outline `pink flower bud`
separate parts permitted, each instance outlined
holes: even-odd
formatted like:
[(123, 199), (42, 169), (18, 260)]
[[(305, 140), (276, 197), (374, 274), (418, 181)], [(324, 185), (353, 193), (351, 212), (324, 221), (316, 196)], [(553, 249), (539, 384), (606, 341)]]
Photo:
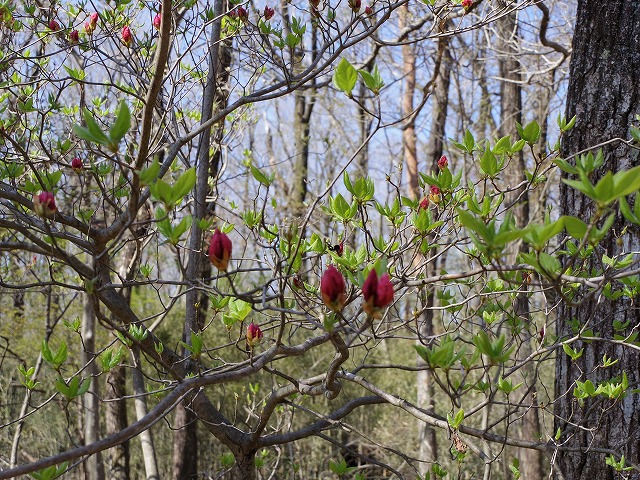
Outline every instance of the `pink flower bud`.
[(77, 173), (81, 172), (83, 168), (83, 160), (78, 157), (76, 157), (72, 159), (71, 166), (73, 170)]
[(429, 199), (428, 197), (424, 197), (419, 204), (418, 210), (424, 210), (428, 209), (429, 203)]
[(436, 204), (440, 203), (442, 198), (441, 195), (441, 191), (439, 187), (435, 186), (431, 186), (429, 197), (430, 201), (435, 204)]
[(461, 6), (462, 5), (465, 9), (465, 10), (469, 8), (473, 5), (473, 0), (462, 0)]
[(160, 13), (156, 14), (153, 20), (153, 26), (158, 30), (160, 30), (162, 17)]
[(124, 26), (121, 32), (121, 39), (125, 46), (128, 48), (130, 47), (133, 41), (133, 36), (129, 26)]
[(89, 25), (94, 29), (96, 28), (99, 18), (99, 14), (96, 12), (95, 12), (90, 15)]
[(341, 310), (346, 302), (346, 286), (344, 278), (340, 272), (332, 265), (329, 265), (322, 276), (321, 280), (320, 289), (323, 301), (328, 308), (335, 312), (337, 312)]
[(361, 0), (349, 0), (348, 3), (350, 7), (354, 12), (358, 12), (360, 10), (361, 6)]
[(69, 35), (69, 41), (72, 43), (78, 43), (79, 41), (79, 34), (78, 30), (72, 30)]
[(231, 241), (227, 235), (218, 229), (216, 229), (213, 236), (211, 238), (208, 251), (210, 262), (220, 271), (226, 272), (227, 270), (232, 251), (232, 245)]
[(265, 6), (264, 11), (264, 17), (267, 22), (269, 20), (273, 17), (275, 12), (274, 9), (269, 7), (270, 6)]
[(94, 31), (94, 29), (89, 22), (85, 22), (84, 27), (85, 32), (88, 36), (92, 36)]
[(373, 14), (373, 10), (371, 6), (366, 6), (365, 9), (365, 14), (369, 16)]
[(263, 333), (258, 325), (252, 322), (247, 328), (246, 337), (247, 344), (249, 348), (252, 348), (260, 343), (263, 337)]
[(34, 210), (39, 217), (45, 218), (49, 217), (56, 213), (57, 209), (54, 196), (52, 192), (44, 191), (34, 198), (33, 202), (34, 206)]
[(54, 19), (51, 19), (48, 24), (49, 29), (54, 32), (59, 31), (61, 27), (60, 26), (58, 22)]
[(370, 316), (374, 318), (381, 318), (384, 310), (393, 300), (394, 296), (393, 286), (387, 273), (383, 274), (379, 280), (376, 270), (372, 269), (363, 285), (362, 290), (364, 299), (363, 310)]
[(448, 160), (446, 156), (444, 155), (438, 160), (437, 164), (439, 169), (442, 170), (448, 167)]

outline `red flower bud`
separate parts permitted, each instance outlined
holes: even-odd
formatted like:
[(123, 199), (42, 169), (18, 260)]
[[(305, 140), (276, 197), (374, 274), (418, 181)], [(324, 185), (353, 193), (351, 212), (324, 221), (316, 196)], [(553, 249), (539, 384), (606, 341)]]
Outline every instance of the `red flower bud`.
[(346, 286), (344, 278), (340, 272), (332, 265), (329, 265), (322, 276), (321, 280), (320, 289), (323, 301), (328, 308), (335, 312), (337, 312), (341, 310), (346, 302)]
[(441, 202), (441, 191), (439, 187), (435, 186), (431, 186), (429, 197), (432, 203), (437, 204)]
[(429, 204), (429, 199), (430, 198), (426, 197), (422, 199), (419, 205), (418, 210), (425, 210), (428, 208)]
[(84, 27), (85, 32), (88, 36), (92, 36), (94, 31), (94, 29), (89, 22), (85, 22)]
[(83, 168), (83, 160), (78, 157), (76, 157), (72, 159), (71, 166), (73, 170), (77, 173), (80, 173)]
[(121, 39), (125, 46), (128, 48), (130, 47), (133, 41), (133, 36), (129, 26), (124, 26), (121, 32)]
[(304, 285), (302, 279), (297, 275), (296, 274), (293, 278), (293, 286), (298, 289), (300, 289), (304, 288)]
[(34, 210), (38, 216), (45, 218), (51, 216), (57, 212), (57, 208), (55, 203), (55, 199), (53, 193), (51, 192), (44, 191), (34, 198), (33, 202), (34, 206)]
[(238, 6), (237, 9), (237, 17), (244, 22), (246, 22), (248, 19), (248, 14), (247, 10), (243, 7), (242, 6)]
[(208, 252), (210, 261), (219, 271), (227, 271), (229, 261), (232, 251), (232, 244), (228, 236), (217, 228), (211, 238)]
[(438, 160), (437, 164), (439, 169), (443, 170), (443, 169), (447, 168), (448, 164), (448, 160), (446, 156), (444, 155)]
[(247, 328), (246, 337), (247, 344), (249, 348), (252, 348), (260, 343), (263, 337), (263, 333), (258, 325), (252, 322), (251, 322)]
[(160, 13), (156, 14), (153, 20), (153, 26), (158, 30), (160, 30), (162, 17)]
[(49, 29), (54, 32), (59, 31), (61, 27), (57, 21), (53, 19), (51, 19), (48, 24)]
[(79, 34), (78, 30), (72, 30), (69, 35), (69, 41), (72, 43), (78, 43), (79, 41)]
[(94, 29), (96, 28), (99, 18), (99, 14), (96, 12), (95, 12), (90, 15), (89, 25)]
[(366, 6), (365, 9), (365, 14), (369, 16), (373, 14), (373, 10), (371, 6)]
[(363, 310), (370, 316), (374, 318), (382, 318), (383, 310), (393, 301), (394, 295), (393, 286), (387, 273), (383, 274), (379, 280), (376, 270), (372, 269), (362, 287), (362, 291), (364, 299)]
[(360, 10), (361, 6), (361, 0), (349, 0), (348, 3), (350, 7), (354, 12), (358, 12)]
[(274, 9), (270, 8), (269, 6), (265, 6), (264, 11), (264, 16), (265, 20), (269, 20), (273, 17), (275, 12)]
[(473, 5), (473, 0), (462, 0), (461, 6), (462, 5), (465, 9), (465, 10), (469, 8)]

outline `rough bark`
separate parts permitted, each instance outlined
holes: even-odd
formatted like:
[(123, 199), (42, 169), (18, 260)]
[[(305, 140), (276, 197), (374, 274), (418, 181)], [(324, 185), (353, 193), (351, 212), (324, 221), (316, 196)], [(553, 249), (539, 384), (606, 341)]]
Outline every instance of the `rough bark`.
[[(571, 61), (566, 114), (568, 118), (577, 115), (576, 125), (564, 138), (562, 150), (565, 157), (617, 137), (627, 138), (630, 123), (640, 111), (640, 7), (637, 0), (612, 0), (605, 2), (594, 0), (579, 0)], [(565, 479), (577, 480), (618, 478), (613, 469), (605, 465), (605, 455), (587, 451), (594, 448), (608, 448), (625, 455), (625, 459), (636, 464), (640, 463), (640, 396), (631, 393), (622, 400), (587, 399), (582, 406), (572, 396), (574, 381), (589, 379), (595, 384), (627, 372), (629, 385), (637, 385), (640, 380), (640, 357), (636, 350), (602, 342), (574, 342), (573, 349), (585, 348), (582, 357), (575, 362), (561, 352), (556, 357), (555, 411), (557, 428), (561, 428), (563, 445), (578, 450), (558, 452), (557, 463)], [(630, 328), (636, 328), (640, 321), (638, 309), (627, 300), (608, 301), (597, 295), (583, 299), (576, 307), (562, 306), (558, 313), (557, 331), (560, 338), (572, 335), (571, 320), (576, 318), (578, 326), (590, 328), (604, 339), (613, 337), (612, 321), (630, 321)], [(637, 152), (618, 142), (603, 146), (605, 164), (590, 180), (595, 181), (608, 170), (617, 171), (638, 164)], [(612, 257), (622, 250), (638, 252), (640, 245), (638, 231), (632, 231), (617, 238), (621, 231), (622, 221), (619, 217), (598, 250)], [(579, 192), (562, 185), (560, 190), (562, 213), (586, 219), (594, 212), (593, 204)], [(620, 361), (612, 367), (595, 369), (605, 354)]]

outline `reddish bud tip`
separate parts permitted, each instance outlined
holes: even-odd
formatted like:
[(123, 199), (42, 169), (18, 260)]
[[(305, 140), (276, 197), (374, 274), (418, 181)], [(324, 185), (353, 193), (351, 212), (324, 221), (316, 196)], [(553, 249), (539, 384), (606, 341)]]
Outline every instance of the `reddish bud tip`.
[(72, 159), (71, 165), (72, 169), (78, 173), (83, 169), (83, 160), (78, 157), (76, 157)]
[(275, 13), (274, 9), (269, 7), (270, 6), (265, 6), (264, 11), (264, 16), (265, 20), (269, 20), (273, 17)]
[(371, 6), (366, 6), (365, 9), (365, 14), (370, 16), (371, 15), (373, 14), (373, 10)]
[(78, 43), (79, 41), (79, 34), (78, 30), (74, 30), (70, 32), (69, 37), (69, 41), (72, 43)]
[(249, 348), (252, 348), (260, 343), (263, 337), (263, 333), (258, 325), (252, 322), (251, 322), (247, 328), (246, 336), (246, 340)]
[(130, 47), (133, 41), (133, 36), (129, 26), (124, 26), (121, 32), (121, 39), (124, 45), (128, 48)]
[(95, 28), (97, 25), (99, 18), (99, 14), (96, 12), (95, 12), (91, 14), (90, 17), (89, 23), (91, 27)]
[(465, 10), (469, 8), (473, 5), (473, 0), (462, 0), (461, 6), (462, 5), (465, 9)]
[(329, 265), (322, 276), (321, 280), (320, 289), (323, 301), (328, 308), (335, 312), (337, 312), (341, 310), (346, 302), (346, 286), (344, 278), (340, 272), (332, 265)]
[(438, 160), (437, 164), (439, 169), (443, 170), (443, 169), (447, 168), (448, 164), (448, 160), (446, 156), (444, 155)]
[(55, 202), (55, 198), (52, 192), (43, 191), (39, 195), (35, 196), (33, 202), (34, 206), (34, 210), (39, 217), (46, 218), (51, 216), (57, 212), (57, 208)]
[(54, 32), (58, 31), (60, 30), (60, 26), (58, 22), (56, 20), (52, 19), (51, 19), (48, 24), (49, 29)]
[(227, 235), (218, 229), (216, 229), (213, 236), (211, 238), (208, 251), (210, 262), (220, 271), (227, 271), (228, 265), (232, 251), (232, 245), (231, 241)]
[(422, 199), (419, 205), (418, 210), (425, 210), (428, 208), (429, 204), (429, 199), (430, 198), (426, 197)]
[(376, 270), (372, 269), (363, 285), (362, 290), (364, 299), (363, 310), (370, 316), (374, 318), (381, 318), (384, 310), (393, 300), (394, 296), (393, 286), (387, 273), (383, 274), (379, 280)]
[(160, 30), (162, 17), (160, 13), (156, 14), (153, 20), (153, 26), (158, 30)]
[(349, 2), (348, 2), (350, 7), (354, 12), (358, 12), (360, 10), (361, 6), (361, 0), (349, 0)]
[(429, 197), (430, 201), (435, 204), (437, 204), (441, 202), (441, 191), (439, 187), (435, 186), (431, 186)]

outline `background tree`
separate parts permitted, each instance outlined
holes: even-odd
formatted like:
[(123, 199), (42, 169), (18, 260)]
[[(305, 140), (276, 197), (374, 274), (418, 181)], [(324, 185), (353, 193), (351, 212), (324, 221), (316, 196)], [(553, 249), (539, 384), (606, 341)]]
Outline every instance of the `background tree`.
[[(602, 178), (607, 171), (617, 172), (637, 166), (637, 147), (626, 141), (640, 114), (639, 90), (636, 65), (640, 58), (633, 36), (640, 26), (640, 13), (632, 1), (610, 1), (606, 5), (592, 1), (579, 1), (578, 5), (571, 63), (571, 72), (567, 95), (567, 115), (576, 118), (575, 127), (564, 136), (562, 146), (563, 156), (574, 164), (582, 163), (585, 152), (597, 156), (600, 148), (602, 155), (593, 172), (593, 181)], [(608, 293), (610, 286), (606, 277), (601, 283), (605, 295), (588, 294), (580, 289), (563, 291), (569, 302), (561, 302), (558, 314), (558, 333), (561, 338), (570, 338), (577, 334), (600, 337), (594, 342), (576, 341), (572, 347), (585, 352), (575, 361), (559, 354), (556, 363), (556, 394), (582, 382), (589, 381), (597, 385), (625, 375), (630, 386), (638, 384), (639, 360), (637, 348), (614, 340), (618, 338), (629, 339), (638, 327), (637, 310), (626, 295), (619, 296)], [(558, 416), (556, 424), (562, 431), (562, 443), (576, 449), (558, 454), (559, 473), (566, 478), (585, 479), (590, 477), (615, 478), (614, 470), (602, 471), (602, 459), (611, 450), (623, 453), (626, 461), (637, 465), (640, 459), (637, 439), (640, 415), (635, 405), (637, 394), (628, 394), (613, 403), (597, 399), (588, 399), (578, 404), (571, 397), (559, 398), (555, 410)], [(612, 258), (639, 250), (637, 225), (625, 227), (625, 218), (618, 212), (612, 217), (607, 217), (609, 211), (589, 197), (574, 191), (564, 183), (561, 188), (562, 212), (568, 215), (589, 213), (600, 219), (599, 225), (608, 218), (614, 224), (594, 251), (597, 256), (606, 255)], [(565, 259), (565, 265), (575, 270), (596, 267), (590, 259), (570, 256)], [(610, 368), (601, 368), (604, 357), (620, 360)], [(594, 454), (582, 455), (587, 444)], [(574, 178), (565, 172), (564, 178)]]

